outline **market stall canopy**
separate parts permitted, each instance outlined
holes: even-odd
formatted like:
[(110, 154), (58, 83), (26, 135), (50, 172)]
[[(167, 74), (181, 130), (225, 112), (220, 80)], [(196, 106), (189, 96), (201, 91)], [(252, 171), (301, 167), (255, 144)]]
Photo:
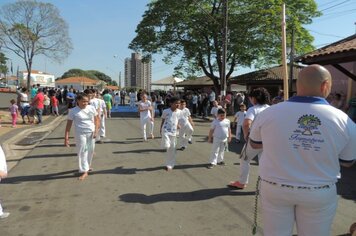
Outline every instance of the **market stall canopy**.
[(173, 85), (182, 81), (184, 80), (176, 77), (170, 76), (156, 81), (151, 82), (151, 85), (164, 86)]

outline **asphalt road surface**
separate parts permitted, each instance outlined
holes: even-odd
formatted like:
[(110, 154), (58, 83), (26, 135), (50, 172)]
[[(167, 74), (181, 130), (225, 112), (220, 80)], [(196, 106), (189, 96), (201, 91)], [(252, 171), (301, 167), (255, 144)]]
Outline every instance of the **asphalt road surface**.
[[(156, 120), (155, 134), (156, 139), (143, 142), (139, 127), (139, 118), (111, 118), (107, 123), (107, 143), (96, 145), (96, 154), (93, 165), (94, 170), (85, 181), (77, 180), (78, 162), (74, 145), (69, 148), (64, 147), (63, 141), (65, 122), (62, 123), (21, 161), (12, 169), (8, 178), (0, 184), (0, 194), (4, 208), (11, 213), (10, 217), (0, 221), (0, 236), (57, 236), (141, 235), (250, 235), (253, 219), (255, 188), (258, 166), (253, 162), (249, 186), (244, 191), (232, 190), (226, 187), (229, 181), (237, 179), (238, 172), (238, 153), (243, 145), (234, 143), (230, 145), (230, 152), (225, 154), (226, 166), (219, 166), (210, 170), (206, 168), (211, 147), (206, 139), (210, 123), (196, 121), (193, 144), (184, 151), (178, 151), (177, 165), (173, 171), (167, 172), (163, 169), (165, 161), (165, 153), (160, 147), (159, 129), (160, 119)], [(351, 223), (356, 221), (355, 189), (354, 168), (345, 172), (346, 180), (341, 184), (340, 201), (332, 235), (341, 235), (346, 234)], [(259, 227), (256, 235), (263, 235), (260, 214), (258, 220)], [(75, 142), (71, 137), (71, 143)]]

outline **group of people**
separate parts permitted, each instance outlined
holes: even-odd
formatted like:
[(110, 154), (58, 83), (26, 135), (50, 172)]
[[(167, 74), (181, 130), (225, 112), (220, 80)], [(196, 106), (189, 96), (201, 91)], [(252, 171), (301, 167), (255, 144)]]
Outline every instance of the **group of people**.
[[(250, 161), (257, 156), (259, 160), (259, 188), (261, 199), (265, 236), (291, 236), (296, 222), (298, 235), (306, 235), (321, 236), (330, 235), (331, 227), (337, 206), (336, 182), (340, 176), (340, 166), (349, 167), (353, 165), (356, 159), (356, 126), (353, 120), (343, 111), (332, 106), (326, 100), (331, 91), (332, 79), (328, 70), (319, 65), (311, 65), (302, 70), (297, 81), (297, 94), (286, 101), (282, 99), (270, 106), (270, 96), (266, 88), (256, 88), (247, 95), (249, 102), (241, 98), (239, 105), (239, 111), (235, 114), (233, 124), (227, 119), (228, 109), (225, 99), (218, 101), (216, 96), (208, 106), (213, 117), (208, 134), (208, 141), (212, 146), (207, 168), (211, 169), (218, 165), (225, 165), (224, 154), (232, 137), (231, 127), (236, 127), (236, 142), (246, 141), (240, 161), (238, 179), (229, 183), (230, 188), (243, 189), (248, 185), (250, 166)], [(79, 163), (80, 180), (84, 180), (92, 169), (92, 163), (96, 141), (105, 136), (105, 119), (109, 117), (110, 104), (115, 100), (111, 95), (101, 99), (97, 91), (88, 89), (81, 93), (76, 94), (75, 106), (69, 110), (65, 134), (65, 145), (69, 147), (69, 133), (73, 123), (75, 128), (75, 139)], [(170, 96), (165, 98), (166, 109), (162, 109), (160, 129), (162, 148), (166, 148), (166, 157), (165, 170), (170, 171), (175, 167), (177, 149), (184, 151), (192, 140), (194, 129), (192, 114), (196, 114), (197, 105), (187, 108), (189, 103), (196, 104), (195, 94), (187, 99)], [(153, 134), (156, 108), (153, 103), (159, 100), (141, 90), (138, 106), (143, 141), (155, 138)], [(6, 173), (0, 169), (0, 178), (6, 177)], [(108, 93), (104, 91), (103, 98)]]

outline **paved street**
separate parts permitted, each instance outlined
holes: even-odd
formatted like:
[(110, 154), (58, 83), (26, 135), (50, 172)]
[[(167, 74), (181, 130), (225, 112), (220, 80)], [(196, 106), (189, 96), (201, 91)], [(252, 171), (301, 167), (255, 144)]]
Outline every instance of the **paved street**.
[[(113, 118), (107, 121), (107, 136), (110, 140), (106, 143), (97, 145), (92, 174), (83, 182), (76, 179), (78, 162), (74, 145), (70, 148), (63, 147), (63, 141), (65, 122), (62, 123), (10, 171), (10, 176), (0, 186), (4, 208), (11, 213), (10, 217), (0, 221), (0, 236), (30, 235), (37, 236), (72, 235), (76, 236), (85, 235), (203, 235), (251, 235), (255, 186), (257, 175), (257, 165), (253, 163), (250, 184), (247, 189), (241, 191), (227, 189), (226, 184), (238, 176), (238, 155), (241, 145), (233, 144), (226, 156), (227, 166), (219, 166), (209, 170), (206, 166), (211, 147), (206, 138), (210, 123), (196, 120), (194, 143), (184, 151), (178, 151), (177, 167), (169, 173), (164, 170), (165, 153), (160, 147), (160, 138), (142, 143), (138, 118)], [(356, 221), (356, 204), (355, 167), (343, 173), (345, 178), (339, 186), (341, 194), (338, 211), (333, 228), (333, 236), (346, 234), (351, 223)], [(158, 137), (160, 119), (156, 119), (155, 136)], [(258, 231), (257, 235), (262, 235), (262, 226)], [(259, 214), (259, 227), (261, 225)]]

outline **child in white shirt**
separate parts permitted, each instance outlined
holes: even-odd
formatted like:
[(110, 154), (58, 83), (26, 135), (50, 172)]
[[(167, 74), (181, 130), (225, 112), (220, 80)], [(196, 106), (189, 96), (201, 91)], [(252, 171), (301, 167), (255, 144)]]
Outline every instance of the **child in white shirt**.
[(154, 129), (154, 115), (153, 108), (151, 103), (148, 99), (147, 94), (146, 95), (145, 93), (141, 95), (141, 100), (139, 103), (138, 107), (140, 115), (140, 123), (144, 141), (147, 141), (146, 127), (148, 123), (150, 127), (149, 129), (149, 133), (152, 139), (154, 139), (153, 131)]
[(173, 96), (170, 100), (170, 108), (164, 110), (162, 114), (162, 121), (160, 131), (162, 138), (162, 147), (167, 149), (167, 153), (166, 168), (164, 168), (168, 171), (172, 170), (174, 168), (176, 156), (176, 138), (178, 126), (178, 120), (180, 119), (181, 115), (181, 110), (178, 109), (179, 105), (179, 99)]
[(77, 154), (79, 159), (79, 173), (82, 173), (78, 180), (84, 180), (88, 175), (88, 173), (91, 167), (91, 164), (94, 153), (95, 143), (95, 139), (98, 134), (99, 120), (98, 113), (96, 109), (91, 105), (89, 105), (89, 98), (87, 94), (81, 93), (76, 97), (77, 102), (77, 106), (69, 110), (67, 123), (65, 131), (65, 146), (70, 147), (69, 142), (69, 133), (72, 125), (74, 122), (75, 132), (75, 138), (77, 150)]
[(219, 103), (215, 100), (214, 102), (213, 100), (213, 106), (211, 110), (211, 114), (215, 120), (217, 117), (217, 111), (223, 107), (217, 104)]
[[(7, 169), (6, 158), (2, 148), (0, 144), (0, 183), (2, 179), (7, 177)], [(0, 219), (8, 218), (7, 217), (11, 214), (8, 212), (4, 212), (0, 201)]]
[(235, 126), (236, 124), (236, 142), (239, 143), (240, 143), (242, 130), (243, 121), (244, 121), (246, 113), (246, 105), (244, 104), (242, 104), (238, 107), (240, 107), (240, 111), (237, 112), (234, 117), (234, 121), (233, 125)]
[(224, 109), (219, 109), (217, 113), (217, 118), (213, 120), (210, 131), (209, 132), (208, 142), (213, 144), (209, 162), (211, 163), (206, 167), (210, 169), (217, 165), (225, 165), (224, 158), (224, 153), (225, 149), (227, 146), (227, 142), (231, 142), (231, 135), (230, 120), (226, 119), (226, 113)]
[(187, 147), (188, 143), (192, 143), (192, 135), (194, 131), (193, 127), (194, 125), (193, 120), (192, 120), (190, 111), (186, 106), (186, 101), (182, 99), (181, 101), (180, 99), (180, 110), (182, 111), (182, 115), (178, 122), (180, 127), (179, 132), (179, 149), (183, 151)]

